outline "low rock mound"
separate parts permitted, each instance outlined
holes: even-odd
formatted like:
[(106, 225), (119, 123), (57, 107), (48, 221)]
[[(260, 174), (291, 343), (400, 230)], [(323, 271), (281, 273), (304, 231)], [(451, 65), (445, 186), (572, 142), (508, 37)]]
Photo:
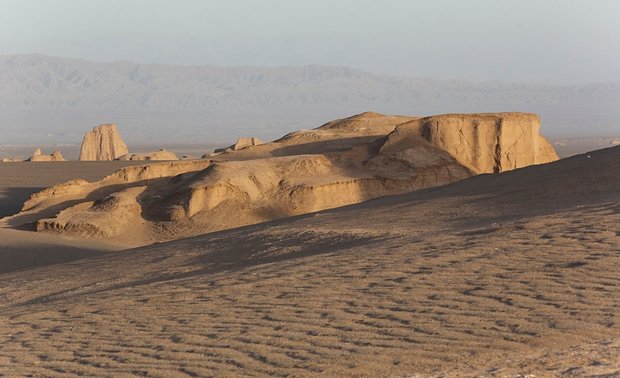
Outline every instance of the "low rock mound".
[(236, 143), (230, 146), (225, 148), (215, 149), (214, 152), (217, 153), (227, 152), (232, 151), (236, 151), (252, 146), (260, 145), (264, 143), (264, 142), (257, 138), (252, 137), (250, 138), (239, 138)]
[(46, 155), (42, 154), (41, 148), (37, 148), (34, 152), (32, 156), (25, 161), (36, 162), (42, 162), (61, 161), (65, 161), (61, 153), (58, 149), (53, 152), (52, 154), (48, 155)]
[(175, 153), (168, 151), (164, 149), (160, 149), (162, 150), (152, 152), (138, 153), (130, 153), (116, 158), (116, 160), (135, 161), (151, 160), (155, 160), (170, 161), (179, 160)]
[[(170, 162), (139, 167), (128, 167), (95, 183), (75, 182), (50, 188), (31, 198), (24, 206), (24, 211), (11, 220), (13, 225), (27, 220), (36, 222), (37, 230), (61, 232), (81, 236), (122, 239), (139, 233), (143, 239), (133, 241), (137, 244), (168, 240), (356, 203), (382, 196), (403, 193), (450, 183), (481, 173), (500, 172), (555, 160), (557, 156), (551, 146), (539, 133), (540, 124), (537, 115), (520, 113), (474, 114), (454, 114), (426, 117), (383, 116), (375, 113), (364, 114), (328, 123), (314, 130), (292, 133), (274, 142), (231, 150), (207, 160)], [(133, 227), (140, 227), (140, 232), (132, 231)]]
[[(365, 144), (373, 140), (386, 135), (395, 129), (399, 125), (418, 118), (409, 116), (392, 116), (369, 112), (329, 122), (312, 130), (300, 130), (292, 132), (273, 142), (250, 146), (234, 151), (230, 149), (219, 153), (225, 153), (224, 159), (232, 159), (241, 160), (307, 154), (321, 154), (342, 151), (352, 148), (353, 146)], [(218, 155), (208, 154), (202, 158), (211, 158)], [(234, 157), (227, 156), (232, 153)]]
[(80, 161), (90, 161), (113, 160), (121, 156), (128, 154), (128, 150), (127, 146), (121, 137), (115, 124), (103, 124), (94, 128), (91, 132), (87, 132), (84, 137), (81, 147), (79, 158)]
[(122, 234), (130, 225), (135, 231), (135, 224), (141, 222), (141, 207), (138, 201), (140, 195), (147, 187), (133, 187), (112, 194), (100, 200), (84, 202), (61, 211), (53, 218), (37, 222), (37, 231), (49, 231), (62, 232), (75, 235), (100, 238), (113, 237)]

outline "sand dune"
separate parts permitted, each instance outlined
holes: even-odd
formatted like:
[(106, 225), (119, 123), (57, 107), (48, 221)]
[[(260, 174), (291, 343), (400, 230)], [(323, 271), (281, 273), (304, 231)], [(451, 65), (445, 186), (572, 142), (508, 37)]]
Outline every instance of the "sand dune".
[(620, 368), (620, 351), (618, 322), (620, 223), (620, 146), (547, 164), (476, 177), (442, 187), (377, 199), (356, 205), (19, 272), (0, 275), (0, 374), (71, 376), (75, 375), (208, 376), (505, 376), (616, 376)]
[(11, 226), (30, 224), (38, 231), (55, 232), (82, 237), (121, 240), (134, 246), (169, 240), (362, 202), (373, 198), (448, 184), (477, 174), (499, 172), (556, 160), (557, 156), (551, 146), (539, 133), (540, 121), (536, 115), (525, 113), (453, 114), (425, 117), (387, 116), (375, 113), (364, 113), (359, 115), (331, 122), (312, 130), (302, 130), (291, 133), (271, 143), (247, 143), (202, 161), (176, 162), (125, 169), (94, 183), (78, 180), (57, 185), (34, 195), (25, 203), (21, 213), (4, 221)]

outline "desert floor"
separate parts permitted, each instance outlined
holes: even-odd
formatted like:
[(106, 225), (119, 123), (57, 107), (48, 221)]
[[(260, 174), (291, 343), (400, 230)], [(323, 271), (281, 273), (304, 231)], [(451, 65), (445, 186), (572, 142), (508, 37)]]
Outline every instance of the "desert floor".
[[(620, 148), (614, 148), (496, 175), (483, 175), (443, 187), (373, 200), (362, 204), (135, 249), (111, 252), (112, 246), (98, 246), (64, 262), (30, 268), (23, 264), (0, 273), (0, 375), (70, 376), (81, 375), (124, 376), (443, 376), (620, 376), (620, 227)], [(54, 239), (58, 250), (71, 241)]]

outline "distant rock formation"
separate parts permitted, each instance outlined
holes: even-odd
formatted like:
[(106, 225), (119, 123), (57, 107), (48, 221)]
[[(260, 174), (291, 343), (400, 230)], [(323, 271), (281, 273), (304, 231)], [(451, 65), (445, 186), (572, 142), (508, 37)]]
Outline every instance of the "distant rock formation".
[(94, 128), (91, 132), (87, 132), (84, 137), (81, 147), (79, 161), (89, 161), (112, 160), (124, 155), (128, 154), (128, 150), (127, 146), (122, 139), (115, 124), (103, 124)]
[(145, 243), (173, 239), (357, 203), (381, 196), (398, 194), (451, 183), (477, 174), (500, 172), (556, 160), (557, 156), (551, 145), (539, 134), (540, 123), (537, 115), (524, 113), (453, 114), (426, 117), (386, 116), (375, 113), (364, 113), (349, 118), (333, 121), (312, 130), (302, 130), (291, 133), (273, 142), (249, 145), (203, 160), (167, 162), (126, 168), (97, 182), (91, 183), (80, 181), (55, 186), (33, 195), (13, 221), (20, 218), (37, 224), (37, 230), (61, 232), (78, 236), (135, 238), (136, 233), (127, 227), (142, 227)]
[(51, 155), (43, 155), (41, 149), (37, 148), (34, 152), (32, 156), (25, 161), (35, 162), (39, 162), (60, 161), (65, 161), (60, 151), (61, 150), (56, 149)]
[(237, 151), (251, 146), (260, 145), (264, 143), (264, 142), (257, 138), (252, 137), (250, 138), (239, 138), (236, 143), (228, 147), (215, 149), (214, 152), (217, 153), (232, 151)]
[(159, 151), (140, 153), (130, 153), (116, 158), (116, 160), (134, 161), (151, 160), (168, 160), (170, 161), (179, 160), (177, 156), (173, 152), (165, 150), (164, 148)]

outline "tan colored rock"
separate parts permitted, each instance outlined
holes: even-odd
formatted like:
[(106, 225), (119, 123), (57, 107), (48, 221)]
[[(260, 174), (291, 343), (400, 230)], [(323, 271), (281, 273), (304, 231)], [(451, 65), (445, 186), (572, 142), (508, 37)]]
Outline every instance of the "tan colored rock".
[[(139, 224), (147, 230), (144, 243), (173, 239), (356, 203), (381, 196), (397, 194), (448, 184), (481, 173), (493, 173), (556, 160), (557, 156), (551, 146), (539, 133), (540, 124), (537, 115), (523, 113), (453, 114), (425, 117), (384, 116), (374, 113), (363, 114), (328, 123), (316, 129), (296, 132), (270, 143), (250, 145), (214, 156), (207, 160), (159, 163), (138, 167), (127, 167), (97, 182), (53, 187), (28, 201), (23, 215), (33, 214), (40, 230), (61, 232), (79, 236), (118, 238), (131, 232), (131, 225)], [(120, 223), (127, 226), (119, 227), (113, 220), (123, 212)]]
[(85, 161), (113, 160), (121, 156), (128, 154), (127, 146), (122, 139), (115, 124), (103, 124), (94, 128), (91, 132), (87, 132), (84, 137), (82, 142), (79, 160)]
[(525, 113), (498, 113), (496, 114), (455, 114), (427, 117), (420, 120), (422, 127), (422, 134), (425, 139), (454, 156), (460, 163), (472, 169), (478, 173), (487, 173), (500, 172), (530, 165), (556, 161), (558, 157), (552, 147), (540, 134), (540, 121), (538, 115)]
[(419, 143), (423, 140), (449, 153), (461, 164), (476, 173), (496, 173), (535, 164), (547, 163), (559, 159), (553, 148), (540, 134), (540, 121), (537, 115), (528, 113), (491, 113), (487, 114), (449, 114), (426, 117), (400, 125), (389, 136), (382, 149), (387, 150), (401, 144)]
[(252, 146), (263, 144), (264, 142), (257, 138), (252, 137), (250, 138), (239, 138), (235, 144), (231, 146), (232, 150), (235, 151)]
[(260, 145), (264, 143), (264, 142), (257, 138), (251, 137), (249, 138), (239, 138), (236, 143), (228, 147), (216, 149), (215, 148), (214, 153), (218, 153), (232, 151), (236, 151), (252, 146)]
[(155, 160), (170, 161), (179, 160), (177, 156), (173, 152), (165, 150), (164, 148), (159, 151), (140, 153), (130, 153), (116, 158), (116, 160), (134, 161)]
[(92, 202), (83, 202), (62, 211), (55, 217), (50, 219), (42, 219), (37, 222), (37, 231), (50, 231), (61, 232), (88, 237), (94, 237), (98, 238), (111, 237), (121, 234), (131, 222), (140, 222), (141, 207), (138, 201), (139, 195), (144, 191), (145, 187), (133, 187), (113, 194), (100, 200)]
[(37, 148), (34, 152), (32, 156), (28, 159), (25, 161), (36, 162), (40, 162), (61, 161), (65, 161), (60, 151), (61, 150), (56, 149), (51, 155), (43, 155), (40, 148)]

